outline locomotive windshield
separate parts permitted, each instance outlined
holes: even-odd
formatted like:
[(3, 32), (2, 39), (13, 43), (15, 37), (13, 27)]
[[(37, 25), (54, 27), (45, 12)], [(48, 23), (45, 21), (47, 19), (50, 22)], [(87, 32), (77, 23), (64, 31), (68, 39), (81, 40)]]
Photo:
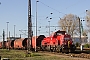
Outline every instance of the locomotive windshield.
[(60, 30), (56, 32), (56, 35), (65, 35), (65, 31), (60, 31)]

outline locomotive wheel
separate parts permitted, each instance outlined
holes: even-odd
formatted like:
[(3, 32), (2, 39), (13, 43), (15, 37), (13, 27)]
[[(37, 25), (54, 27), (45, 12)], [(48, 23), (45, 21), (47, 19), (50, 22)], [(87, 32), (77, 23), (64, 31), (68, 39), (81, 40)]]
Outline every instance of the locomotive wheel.
[(69, 52), (69, 50), (67, 49), (62, 48), (62, 53), (64, 53), (68, 54)]
[(70, 52), (73, 53), (76, 51), (74, 49), (70, 49)]
[(45, 49), (45, 47), (43, 46), (41, 46), (41, 50), (44, 51)]
[(50, 52), (50, 46), (49, 44), (46, 48), (46, 50)]
[(61, 50), (63, 54), (65, 52), (63, 48)]
[(55, 52), (55, 47), (53, 47), (53, 52)]
[(49, 47), (48, 50), (50, 53), (51, 49), (50, 44), (48, 47)]
[(74, 45), (72, 45), (70, 49), (70, 52), (73, 53), (75, 52), (76, 46)]
[(61, 50), (57, 48), (56, 50), (59, 54), (60, 51)]
[(50, 44), (50, 51), (53, 52), (53, 50)]
[(62, 48), (60, 46), (56, 46), (56, 52), (59, 52), (57, 53), (62, 52)]

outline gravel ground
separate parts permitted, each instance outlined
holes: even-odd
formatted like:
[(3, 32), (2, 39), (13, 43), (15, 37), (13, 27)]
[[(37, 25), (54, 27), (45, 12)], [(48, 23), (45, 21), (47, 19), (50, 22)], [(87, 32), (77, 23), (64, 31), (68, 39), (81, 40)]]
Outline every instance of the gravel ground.
[(86, 58), (83, 57), (87, 56), (85, 57), (90, 57), (90, 54), (82, 54), (84, 53), (80, 54), (62, 54), (50, 53), (45, 52), (45, 54), (43, 51), (42, 55), (43, 54), (51, 56), (57, 56), (55, 57), (65, 58), (65, 60), (90, 60), (90, 59)]

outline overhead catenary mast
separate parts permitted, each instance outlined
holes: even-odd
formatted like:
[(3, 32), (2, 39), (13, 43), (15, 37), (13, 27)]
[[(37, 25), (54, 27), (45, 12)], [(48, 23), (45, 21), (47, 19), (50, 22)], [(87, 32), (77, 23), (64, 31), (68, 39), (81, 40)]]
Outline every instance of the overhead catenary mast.
[(2, 44), (4, 49), (5, 46), (5, 42), (4, 44), (5, 38), (5, 32), (3, 28), (3, 43)]
[(32, 27), (31, 14), (31, 0), (28, 0), (28, 41), (27, 48), (30, 52), (32, 45), (31, 41), (32, 43)]

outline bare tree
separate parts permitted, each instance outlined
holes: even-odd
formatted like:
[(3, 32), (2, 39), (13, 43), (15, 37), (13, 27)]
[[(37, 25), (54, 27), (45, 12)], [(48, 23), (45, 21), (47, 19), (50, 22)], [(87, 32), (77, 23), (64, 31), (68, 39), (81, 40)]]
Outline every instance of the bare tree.
[(78, 34), (79, 32), (79, 17), (75, 15), (71, 14), (67, 14), (69, 15), (65, 15), (62, 19), (61, 17), (58, 23), (60, 24), (58, 25), (62, 27), (59, 28), (61, 29), (67, 32), (67, 33), (72, 35), (73, 37), (73, 34)]
[(84, 30), (82, 33), (83, 36), (87, 36), (88, 33), (87, 30)]
[(90, 31), (90, 10), (86, 10), (86, 25), (88, 28), (87, 29), (89, 33)]

